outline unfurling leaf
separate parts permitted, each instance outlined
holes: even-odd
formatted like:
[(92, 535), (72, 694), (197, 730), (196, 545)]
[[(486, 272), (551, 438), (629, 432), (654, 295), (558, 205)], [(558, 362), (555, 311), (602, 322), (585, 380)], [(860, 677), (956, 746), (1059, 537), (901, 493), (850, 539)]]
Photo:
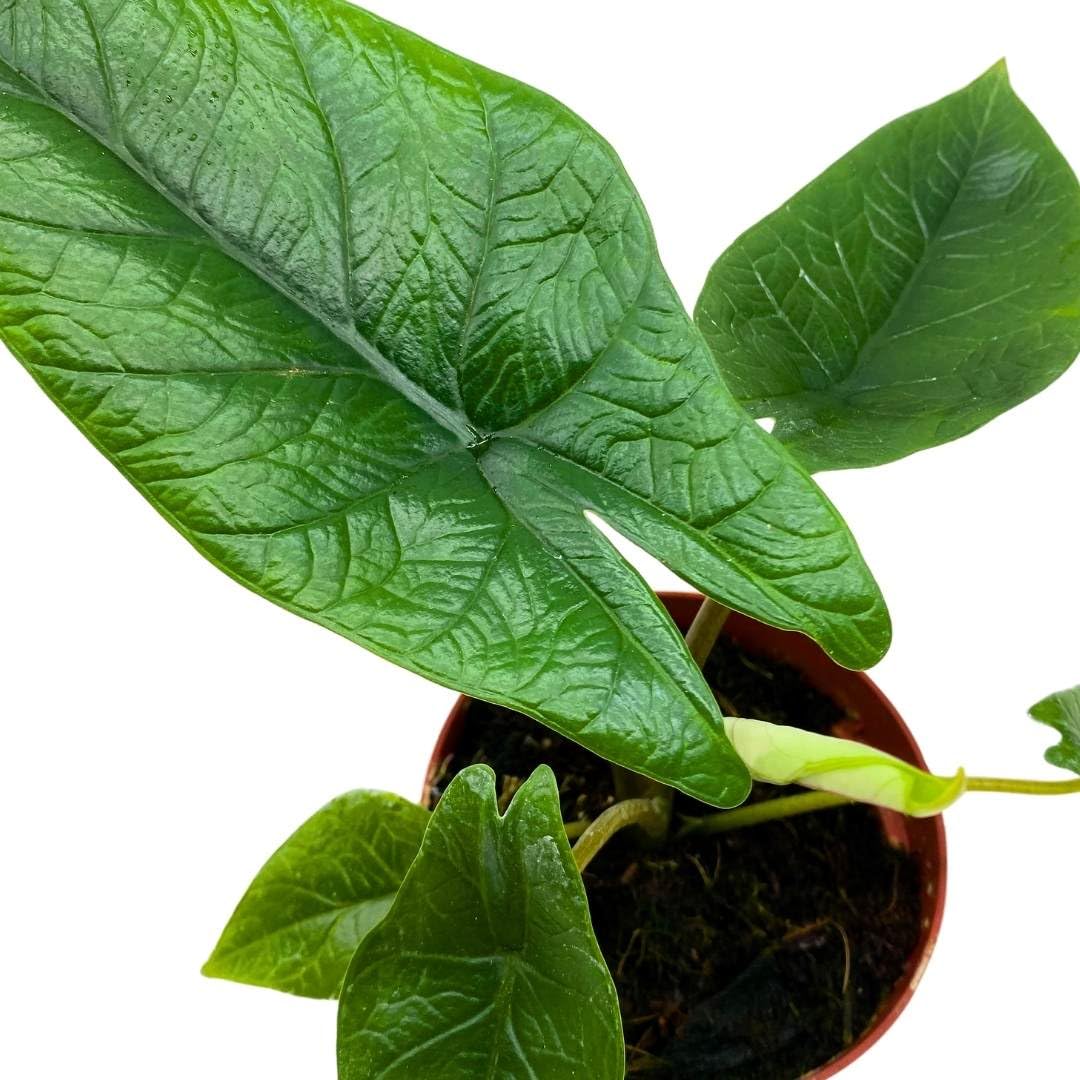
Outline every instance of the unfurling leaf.
[(731, 246), (712, 268), (695, 315), (737, 398), (756, 416), (775, 418), (773, 432), (811, 471), (877, 465), (962, 436), (1043, 389), (1067, 368), (1080, 349), (1080, 191), (1074, 174), (1041, 126), (1013, 92), (1003, 62), (963, 90), (887, 125), (847, 154)]
[(1053, 727), (1062, 734), (1062, 741), (1046, 751), (1046, 760), (1053, 764), (1080, 774), (1080, 685), (1048, 696), (1030, 709), (1030, 714), (1035, 720)]
[(388, 792), (355, 791), (335, 799), (301, 826), (265, 864), (242, 899), (203, 970), (206, 975), (317, 998), (336, 998), (356, 947), (387, 912), (406, 873), (418, 851), (430, 814), (419, 806)]
[(0, 13), (0, 336), (55, 402), (199, 551), (257, 593), (433, 680), (528, 713), (605, 757), (721, 806), (740, 802), (750, 782), (727, 742), (713, 697), (657, 598), (584, 516), (591, 509), (709, 594), (760, 620), (811, 635), (846, 666), (870, 666), (888, 647), (889, 616), (845, 525), (803, 470), (736, 405), (661, 266), (645, 210), (610, 146), (553, 99), (336, 0), (195, 0), (140, 4), (98, 0), (20, 0)]
[(624, 1074), (624, 1051), (618, 997), (593, 935), (585, 891), (566, 839), (554, 776), (544, 765), (516, 793), (504, 818), (498, 812), (493, 772), (485, 766), (472, 766), (456, 776), (434, 812), (419, 854), (385, 919), (363, 940), (348, 971), (339, 1006), (338, 1062), (340, 1080), (410, 1080), (414, 1078), (538, 1080), (620, 1080)]
[(840, 795), (856, 801), (893, 809), (914, 817), (934, 816), (947, 808), (965, 792), (965, 775), (961, 769), (953, 778), (930, 774), (891, 755), (857, 742), (818, 734), (754, 719), (725, 718), (725, 725), (730, 739), (755, 779), (778, 785), (795, 784)]

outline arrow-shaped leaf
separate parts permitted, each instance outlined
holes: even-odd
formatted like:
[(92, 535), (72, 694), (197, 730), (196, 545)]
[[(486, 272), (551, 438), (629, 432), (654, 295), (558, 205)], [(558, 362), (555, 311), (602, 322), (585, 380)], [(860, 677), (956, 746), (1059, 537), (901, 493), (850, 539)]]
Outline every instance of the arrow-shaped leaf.
[(838, 515), (797, 465), (736, 406), (660, 265), (644, 208), (611, 149), (582, 121), (551, 99), (336, 0), (163, 0), (21, 0), (0, 10), (0, 335), (42, 387), (139, 489), (206, 557), (258, 593), (434, 680), (529, 713), (608, 758), (723, 806), (740, 801), (750, 782), (725, 738), (713, 698), (657, 599), (582, 515), (590, 507), (710, 594), (765, 621), (813, 635), (844, 665), (869, 666), (887, 647), (890, 625), (877, 589)]
[(1062, 742), (1046, 751), (1047, 761), (1062, 768), (1072, 770), (1080, 775), (1080, 685), (1048, 696), (1030, 709), (1032, 718), (1057, 730), (1062, 736)]
[(449, 1080), (520, 1078), (527, 1080), (619, 1080), (624, 1074), (624, 1051), (618, 997), (592, 932), (587, 899), (565, 836), (555, 778), (546, 766), (537, 770), (515, 795), (504, 818), (498, 813), (493, 772), (484, 765), (465, 769), (450, 785), (432, 817), (420, 851), (384, 921), (363, 940), (348, 971), (339, 1006), (338, 1062), (340, 1080), (440, 1077)]
[(393, 794), (358, 790), (337, 798), (304, 823), (265, 864), (243, 897), (202, 972), (207, 975), (318, 998), (336, 998), (355, 948), (388, 911), (399, 887), (420, 846), (430, 815), (426, 810)]
[(891, 123), (860, 144), (733, 244), (714, 265), (698, 303), (695, 315), (735, 394), (755, 416), (776, 418), (773, 431), (811, 471), (881, 464), (962, 436), (1046, 387), (1066, 369), (1080, 350), (1080, 189), (1070, 167), (1011, 87), (1002, 63), (967, 88)]

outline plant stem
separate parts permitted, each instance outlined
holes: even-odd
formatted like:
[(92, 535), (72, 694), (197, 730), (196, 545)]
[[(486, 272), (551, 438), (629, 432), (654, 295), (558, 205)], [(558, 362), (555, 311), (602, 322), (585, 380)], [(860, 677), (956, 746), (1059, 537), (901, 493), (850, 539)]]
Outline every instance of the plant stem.
[(626, 827), (637, 826), (652, 840), (659, 842), (667, 836), (670, 809), (662, 798), (638, 798), (617, 802), (608, 808), (589, 824), (573, 847), (573, 854), (579, 871), (583, 871), (611, 837)]
[[(806, 793), (787, 796), (697, 818), (684, 818), (678, 836), (719, 833), (851, 803), (855, 800), (827, 792), (811, 791)], [(1037, 781), (973, 777), (966, 780), (966, 791), (1048, 796), (1057, 795), (1080, 794), (1080, 779), (1063, 781)]]
[(637, 798), (648, 798), (659, 796), (664, 788), (659, 782), (621, 766), (611, 763), (611, 769), (616, 800), (620, 801)]
[(1080, 779), (1063, 781), (1037, 781), (991, 778), (972, 777), (967, 779), (966, 791), (974, 791), (1031, 795), (1058, 795), (1080, 793)]
[(566, 822), (564, 826), (566, 835), (569, 841), (581, 836), (591, 823), (591, 819), (580, 819), (570, 822)]
[(698, 666), (702, 667), (707, 660), (724, 625), (731, 612), (729, 608), (709, 598), (705, 597), (686, 635), (687, 647)]
[[(617, 765), (612, 765), (616, 796), (620, 801), (649, 800), (659, 803), (665, 824), (662, 829), (658, 826), (650, 831), (646, 829), (640, 830), (643, 842), (655, 844), (666, 839), (675, 794), (673, 789), (659, 782), (634, 773)], [(687, 648), (700, 668), (707, 659), (730, 613), (728, 608), (706, 597), (703, 601), (686, 635)]]
[(827, 792), (812, 791), (807, 793), (782, 797), (712, 814), (699, 818), (684, 818), (682, 827), (678, 834), (680, 838), (688, 835), (721, 833), (776, 820), (849, 804), (854, 800)]

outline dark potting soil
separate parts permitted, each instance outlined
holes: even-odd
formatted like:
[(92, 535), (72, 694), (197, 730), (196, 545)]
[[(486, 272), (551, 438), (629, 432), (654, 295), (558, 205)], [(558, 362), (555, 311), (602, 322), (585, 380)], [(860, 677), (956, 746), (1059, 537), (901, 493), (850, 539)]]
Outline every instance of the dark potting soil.
[[(667, 1080), (793, 1080), (838, 1055), (867, 1029), (902, 973), (919, 934), (920, 880), (915, 860), (887, 843), (874, 810), (853, 805), (714, 836), (690, 837), (644, 853), (623, 835), (609, 844), (584, 873), (597, 938), (616, 983), (622, 1008), (629, 1074)], [(565, 821), (594, 817), (615, 799), (611, 771), (605, 761), (522, 715), (478, 701), (469, 709), (459, 747), (432, 788), (435, 802), (453, 775), (471, 763), (486, 762), (497, 772), (503, 810), (516, 789), (540, 762), (550, 765), (559, 781)], [(789, 666), (751, 656), (721, 639), (704, 670), (725, 711), (829, 733), (845, 714)], [(797, 790), (756, 784), (750, 801), (777, 797)], [(675, 814), (701, 814), (709, 810), (679, 794)]]

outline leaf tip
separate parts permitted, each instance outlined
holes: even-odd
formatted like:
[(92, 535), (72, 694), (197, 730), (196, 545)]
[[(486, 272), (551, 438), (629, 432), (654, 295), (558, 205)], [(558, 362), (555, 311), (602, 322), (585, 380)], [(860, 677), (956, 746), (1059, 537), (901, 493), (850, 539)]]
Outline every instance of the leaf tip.
[(537, 766), (515, 793), (506, 812), (506, 816), (510, 815), (516, 807), (539, 801), (546, 804), (548, 812), (561, 819), (562, 815), (558, 784), (556, 777), (552, 769), (545, 763)]
[(467, 790), (471, 793), (483, 799), (490, 797), (494, 801), (496, 790), (496, 774), (490, 766), (484, 763), (477, 763), (468, 766), (456, 775), (448, 786), (442, 798), (444, 800), (456, 790)]
[(891, 647), (893, 636), (893, 626), (891, 614), (882, 597), (880, 616), (868, 634), (865, 658), (866, 662), (862, 664), (860, 670), (873, 667), (883, 659)]
[(200, 974), (204, 977), (214, 979), (227, 978), (222, 969), (216, 949), (200, 968)]
[(873, 667), (881, 661), (891, 648), (893, 632), (891, 615), (878, 589), (876, 611), (869, 617), (863, 618), (856, 624), (858, 633), (832, 639), (814, 638), (835, 663), (850, 670), (863, 671)]
[(555, 774), (549, 765), (542, 763), (536, 767), (523, 786), (535, 785), (536, 786), (543, 786), (544, 784), (557, 785)]

